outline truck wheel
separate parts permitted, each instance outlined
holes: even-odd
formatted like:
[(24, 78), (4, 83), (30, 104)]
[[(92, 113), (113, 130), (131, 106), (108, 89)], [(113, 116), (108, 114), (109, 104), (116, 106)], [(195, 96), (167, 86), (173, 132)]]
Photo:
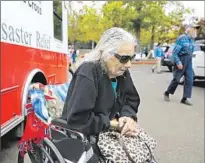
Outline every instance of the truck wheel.
[(24, 108), (26, 107), (24, 105), (29, 102), (30, 98), (29, 100), (28, 94), (28, 90), (31, 84), (36, 83), (41, 83), (45, 85), (47, 84), (47, 81), (44, 74), (38, 69), (36, 69), (32, 71), (29, 75), (26, 81), (23, 92), (22, 101), (22, 110), (24, 111), (23, 115), (24, 117), (24, 121), (20, 124), (14, 129), (14, 133), (15, 137), (20, 138), (23, 136), (25, 125), (26, 119), (25, 112)]

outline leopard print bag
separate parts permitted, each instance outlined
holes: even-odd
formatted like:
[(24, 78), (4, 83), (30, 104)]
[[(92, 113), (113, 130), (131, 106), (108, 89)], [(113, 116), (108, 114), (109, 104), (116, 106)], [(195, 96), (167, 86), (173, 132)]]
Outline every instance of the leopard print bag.
[(121, 136), (119, 132), (111, 130), (104, 132), (102, 132), (99, 136), (98, 146), (101, 152), (101, 153), (106, 161), (104, 162), (113, 163), (156, 163), (156, 162), (152, 153), (156, 146), (156, 140), (148, 135), (143, 129), (138, 126), (138, 133), (137, 137), (131, 137)]

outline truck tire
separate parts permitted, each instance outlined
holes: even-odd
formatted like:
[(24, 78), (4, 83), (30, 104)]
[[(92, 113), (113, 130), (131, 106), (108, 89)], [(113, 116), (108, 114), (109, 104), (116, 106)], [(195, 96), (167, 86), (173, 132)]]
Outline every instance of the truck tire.
[[(29, 76), (28, 76), (24, 85), (23, 92), (22, 101), (23, 105), (22, 106), (22, 111), (24, 107), (25, 108), (24, 104), (28, 102), (28, 89), (30, 85), (30, 84), (35, 83), (41, 83), (45, 85), (47, 84), (47, 81), (45, 76), (42, 71), (38, 69), (35, 69), (31, 72), (30, 72)], [(24, 132), (26, 119), (25, 113), (25, 109), (23, 114), (24, 116), (24, 121), (22, 122), (17, 126), (15, 127), (13, 132), (14, 132), (15, 137), (20, 138), (22, 137)]]

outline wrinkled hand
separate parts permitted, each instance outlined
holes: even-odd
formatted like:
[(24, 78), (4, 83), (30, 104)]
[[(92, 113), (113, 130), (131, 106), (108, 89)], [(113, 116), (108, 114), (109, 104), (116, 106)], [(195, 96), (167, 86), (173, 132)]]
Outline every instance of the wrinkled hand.
[(183, 66), (184, 65), (181, 64), (177, 65), (177, 68), (180, 70), (184, 69), (183, 68)]
[(132, 119), (133, 118), (127, 117), (123, 117), (119, 118), (119, 128), (121, 128), (121, 135), (134, 136), (138, 135), (137, 134), (137, 122)]

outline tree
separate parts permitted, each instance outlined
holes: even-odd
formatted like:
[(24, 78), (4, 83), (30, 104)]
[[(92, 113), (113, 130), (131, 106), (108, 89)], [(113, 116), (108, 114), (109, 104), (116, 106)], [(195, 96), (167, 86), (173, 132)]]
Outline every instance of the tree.
[(141, 31), (141, 36), (142, 36), (140, 40), (141, 46), (148, 46), (150, 43), (151, 34), (150, 30), (149, 30), (142, 28)]
[(168, 3), (166, 7), (169, 8), (173, 8), (171, 12), (169, 13), (168, 14), (168, 18), (167, 20), (168, 24), (162, 29), (164, 29), (164, 33), (165, 34), (161, 35), (161, 39), (165, 40), (167, 42), (171, 42), (177, 38), (180, 34), (184, 33), (184, 27), (183, 23), (185, 19), (185, 15), (187, 14), (191, 14), (193, 11), (189, 8), (185, 8), (183, 4), (181, 2), (177, 1), (172, 1)]
[[(130, 6), (135, 8), (136, 12), (138, 13), (136, 17), (132, 21), (133, 25), (133, 29), (135, 29), (136, 35), (138, 39), (140, 45), (140, 42), (144, 44), (148, 42), (147, 36), (149, 32), (148, 31), (152, 32), (151, 33), (150, 38), (150, 48), (154, 48), (153, 47), (154, 42), (170, 42), (174, 39), (182, 32), (183, 28), (182, 21), (183, 23), (185, 14), (190, 14), (191, 12), (190, 8), (186, 9), (185, 8), (182, 3), (175, 1), (171, 2), (163, 1), (128, 1), (124, 2), (126, 3)], [(173, 8), (170, 13), (167, 14), (165, 11), (167, 11), (167, 8)], [(141, 34), (142, 31), (147, 34), (146, 36), (142, 35)]]
[(92, 48), (94, 47), (94, 41), (98, 41), (101, 35), (104, 30), (104, 27), (103, 22), (104, 24), (106, 20), (101, 18), (103, 17), (98, 13), (97, 12), (96, 8), (92, 7), (89, 7), (85, 5), (83, 8), (82, 12), (79, 18), (79, 26), (81, 35), (80, 38), (78, 38), (79, 41), (83, 41), (87, 42), (92, 40), (93, 41)]
[(198, 23), (200, 26), (199, 30), (198, 31), (198, 35), (197, 39), (204, 39), (205, 37), (205, 18), (201, 18)]
[[(183, 23), (185, 14), (191, 13), (191, 9), (185, 9), (183, 5), (179, 2), (173, 1), (174, 2), (160, 1), (109, 1), (103, 5), (102, 10), (98, 12), (94, 5), (90, 7), (84, 6), (82, 10), (78, 13), (74, 11), (70, 14), (69, 33), (69, 39), (73, 41), (78, 40), (84, 42), (88, 42), (92, 40), (96, 42), (98, 41), (102, 33), (109, 28), (114, 27), (119, 27), (124, 28), (130, 32), (135, 34), (138, 40), (138, 45), (148, 46), (149, 44), (152, 49), (154, 42), (165, 42), (169, 43), (176, 39), (176, 38), (180, 33), (184, 32)], [(165, 12), (168, 8), (173, 8), (169, 13)]]
[(110, 27), (114, 27), (129, 28), (130, 20), (134, 18), (134, 16), (135, 18), (137, 13), (135, 12), (134, 8), (129, 7), (122, 1), (111, 1), (103, 5), (102, 10), (102, 12), (104, 19), (108, 20)]
[[(156, 27), (156, 26), (163, 22), (164, 16), (165, 18), (165, 14), (163, 10), (163, 6), (168, 2), (164, 1), (125, 1), (129, 8), (134, 8), (134, 9), (137, 13), (135, 18), (131, 20), (133, 25), (133, 29), (135, 29), (136, 36), (138, 40), (138, 44), (140, 45), (141, 35), (140, 33), (142, 28), (151, 30), (152, 32), (151, 39), (154, 40), (154, 35)], [(139, 46), (138, 49), (140, 49)]]
[(147, 9), (149, 14), (146, 16), (145, 16), (143, 21), (142, 28), (147, 28), (151, 30), (150, 47), (152, 49), (154, 45), (154, 43), (157, 39), (157, 42), (159, 42), (161, 41), (157, 38), (155, 37), (159, 34), (160, 36), (163, 31), (162, 29), (167, 23), (167, 17), (164, 10), (164, 6), (165, 6), (167, 2), (163, 1), (159, 2), (150, 3), (148, 4)]
[(72, 10), (72, 2), (69, 2), (68, 9), (69, 13), (68, 11), (68, 39), (72, 44), (73, 46), (75, 42), (75, 41), (79, 39), (81, 34), (80, 31), (79, 25), (79, 21), (80, 13), (79, 13), (76, 11)]

